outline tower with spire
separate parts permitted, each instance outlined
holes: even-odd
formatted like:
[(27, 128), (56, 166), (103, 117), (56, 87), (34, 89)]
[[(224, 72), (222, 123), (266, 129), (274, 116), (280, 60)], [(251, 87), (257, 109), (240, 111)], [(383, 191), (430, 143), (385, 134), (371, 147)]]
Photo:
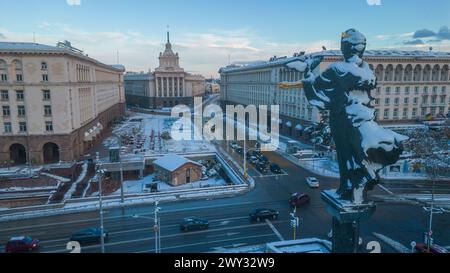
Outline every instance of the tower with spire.
[(165, 50), (164, 52), (160, 52), (159, 57), (159, 67), (155, 69), (160, 71), (162, 70), (169, 71), (183, 71), (183, 70), (179, 65), (179, 57), (178, 53), (174, 53), (172, 49), (172, 46), (170, 42), (170, 33), (171, 32), (167, 31), (167, 41), (165, 45)]

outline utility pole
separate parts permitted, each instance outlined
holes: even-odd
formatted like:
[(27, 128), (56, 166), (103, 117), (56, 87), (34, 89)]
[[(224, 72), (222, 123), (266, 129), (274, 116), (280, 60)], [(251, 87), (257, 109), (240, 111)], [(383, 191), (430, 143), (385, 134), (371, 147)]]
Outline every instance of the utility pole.
[(160, 225), (158, 217), (158, 212), (159, 212), (161, 208), (159, 206), (158, 208), (159, 201), (157, 200), (155, 201), (154, 218), (154, 223), (155, 241), (155, 253), (161, 253), (161, 249), (160, 232)]
[(100, 219), (101, 247), (101, 253), (105, 253), (104, 236), (104, 225), (103, 217), (102, 196), (102, 178), (104, 171), (101, 167), (101, 163), (99, 157), (99, 152), (96, 152), (96, 174), (99, 187), (99, 209)]
[(299, 226), (299, 217), (296, 216), (296, 207), (294, 207), (294, 210), (291, 214), (290, 212), (291, 218), (291, 223), (290, 221), (291, 226), (293, 229), (293, 240), (296, 240), (297, 238), (297, 229)]
[(435, 180), (433, 177), (432, 194), (431, 207), (430, 211), (429, 224), (427, 238), (427, 247), (429, 253), (430, 251), (432, 242), (432, 225), (434, 209), (434, 205), (435, 187)]

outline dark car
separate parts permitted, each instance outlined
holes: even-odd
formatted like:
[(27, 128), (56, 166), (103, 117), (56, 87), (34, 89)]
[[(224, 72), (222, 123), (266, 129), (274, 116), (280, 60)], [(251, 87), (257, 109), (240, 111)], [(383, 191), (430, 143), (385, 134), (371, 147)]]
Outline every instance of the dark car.
[[(89, 228), (87, 229), (81, 230), (76, 232), (71, 235), (70, 240), (71, 241), (76, 241), (80, 243), (81, 244), (85, 243), (89, 243), (100, 242), (101, 240), (101, 230), (98, 228)], [(104, 238), (105, 241), (108, 241), (109, 237), (108, 231), (107, 230), (103, 230)]]
[(5, 252), (8, 253), (13, 253), (22, 252), (33, 251), (39, 248), (39, 241), (36, 239), (34, 239), (29, 236), (21, 236), (17, 237), (12, 237), (8, 242), (5, 247)]
[(310, 197), (306, 194), (299, 193), (296, 193), (292, 194), (289, 200), (289, 204), (294, 207), (298, 207), (302, 205), (304, 205), (310, 202)]
[(259, 158), (258, 162), (263, 164), (267, 164), (265, 165), (269, 164), (269, 161), (267, 157), (266, 156), (263, 156), (259, 157)]
[(180, 226), (181, 230), (185, 231), (198, 230), (204, 230), (209, 228), (209, 223), (208, 219), (204, 218), (198, 218), (190, 217), (188, 218), (184, 218), (180, 224)]
[(256, 221), (258, 222), (262, 220), (269, 219), (277, 219), (279, 215), (279, 212), (275, 210), (271, 209), (266, 209), (262, 208), (260, 209), (256, 209), (252, 211), (249, 215), (250, 219), (250, 221)]
[(263, 173), (267, 173), (268, 169), (267, 168), (267, 164), (259, 162), (256, 163), (256, 168), (259, 172)]
[(418, 243), (415, 247), (415, 252), (418, 253), (448, 253), (448, 251), (444, 248), (438, 245), (434, 244), (431, 245), (429, 250), (427, 244), (422, 243)]
[(243, 155), (244, 151), (242, 147), (237, 147), (236, 150), (237, 153), (241, 155)]
[(270, 168), (271, 172), (277, 174), (281, 174), (282, 172), (280, 166), (278, 164), (272, 163), (270, 166)]

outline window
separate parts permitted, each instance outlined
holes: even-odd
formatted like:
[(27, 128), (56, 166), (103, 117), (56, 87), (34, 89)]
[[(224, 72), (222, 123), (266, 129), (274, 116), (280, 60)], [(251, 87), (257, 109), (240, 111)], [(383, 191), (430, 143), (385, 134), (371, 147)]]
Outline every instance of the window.
[(6, 101), (9, 100), (9, 94), (8, 90), (1, 90), (1, 99), (2, 101)]
[(48, 69), (47, 63), (46, 62), (42, 62), (41, 65), (41, 70), (45, 70), (44, 71)]
[(16, 81), (18, 82), (22, 82), (23, 81), (23, 77), (22, 74), (16, 74)]
[(380, 99), (375, 99), (375, 105), (379, 105)]
[(418, 97), (414, 97), (413, 102), (414, 105), (417, 105), (418, 103)]
[(43, 93), (43, 100), (50, 100), (51, 98), (50, 94), (50, 90), (44, 90), (42, 91)]
[(417, 108), (413, 108), (412, 111), (412, 117), (415, 118), (417, 114)]
[(409, 102), (409, 98), (405, 97), (407, 98), (404, 98), (404, 104), (408, 104)]
[(390, 95), (390, 87), (386, 87), (386, 95)]
[(395, 94), (400, 94), (400, 87), (396, 87), (395, 90)]
[(405, 88), (405, 94), (407, 94), (407, 96), (410, 92), (410, 87), (408, 86), (406, 87)]
[(8, 117), (9, 117), (11, 113), (10, 112), (10, 106), (2, 106), (2, 112), (3, 116)]
[(428, 88), (426, 85), (423, 90), (423, 93), (426, 94), (428, 93)]
[(19, 130), (21, 133), (26, 132), (27, 132), (27, 127), (26, 122), (19, 122)]
[(442, 86), (441, 89), (441, 93), (443, 93), (443, 95), (446, 91), (446, 86)]
[(417, 94), (419, 94), (419, 88), (417, 85), (414, 89), (414, 93)]
[(7, 74), (1, 74), (1, 81), (3, 82), (7, 82), (8, 78), (7, 79)]
[(377, 87), (376, 92), (377, 95), (380, 95), (381, 89), (381, 87)]
[(52, 110), (50, 105), (45, 105), (44, 108), (44, 115), (47, 116), (51, 116), (52, 114)]
[(390, 98), (385, 98), (385, 105), (389, 105), (390, 103)]
[(446, 97), (447, 96), (444, 95), (440, 96), (440, 103), (443, 104), (445, 103), (445, 99)]
[(403, 113), (402, 117), (403, 119), (407, 119), (408, 109), (406, 108), (403, 109)]
[(389, 119), (389, 109), (385, 109), (384, 112), (384, 119)]
[(428, 103), (428, 96), (423, 96), (422, 103), (424, 104)]
[(43, 74), (42, 77), (42, 81), (44, 82), (48, 82), (48, 74)]
[(21, 105), (19, 105), (18, 108), (18, 116), (22, 117), (25, 116), (26, 112), (25, 114), (25, 106)]
[(12, 133), (12, 127), (11, 122), (5, 122), (4, 125), (4, 133)]
[(394, 100), (394, 104), (397, 105), (399, 104), (399, 98), (395, 98)]
[(438, 87), (437, 86), (433, 86), (432, 90), (433, 94), (436, 94), (437, 92)]
[(432, 96), (431, 102), (433, 103), (431, 104), (435, 104), (437, 100), (437, 96)]
[(16, 90), (16, 99), (19, 101), (23, 101), (24, 99), (24, 91), (22, 90)]
[(428, 108), (425, 107), (421, 108), (421, 116), (425, 116), (426, 115), (426, 111), (427, 109)]
[(398, 118), (398, 110), (396, 107), (393, 111), (393, 118), (396, 119)]
[(51, 121), (49, 121), (45, 123), (46, 132), (53, 132), (53, 125)]
[(443, 115), (444, 113), (445, 107), (439, 107), (439, 114)]

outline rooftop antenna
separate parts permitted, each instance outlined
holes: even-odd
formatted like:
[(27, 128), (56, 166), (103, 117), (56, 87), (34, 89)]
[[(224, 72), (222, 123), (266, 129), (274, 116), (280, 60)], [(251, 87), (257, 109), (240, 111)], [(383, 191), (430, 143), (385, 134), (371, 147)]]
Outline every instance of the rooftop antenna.
[(170, 43), (170, 33), (169, 35), (170, 28), (168, 24), (167, 27), (167, 43)]

